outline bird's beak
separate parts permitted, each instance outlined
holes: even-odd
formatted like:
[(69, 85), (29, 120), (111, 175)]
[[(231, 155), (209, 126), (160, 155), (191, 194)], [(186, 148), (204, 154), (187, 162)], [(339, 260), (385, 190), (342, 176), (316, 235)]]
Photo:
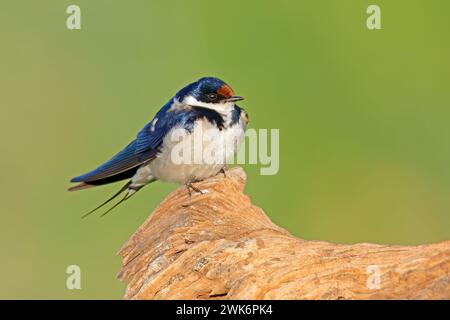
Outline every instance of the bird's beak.
[(244, 100), (244, 97), (238, 96), (235, 96), (231, 97), (225, 100), (227, 102), (234, 102)]

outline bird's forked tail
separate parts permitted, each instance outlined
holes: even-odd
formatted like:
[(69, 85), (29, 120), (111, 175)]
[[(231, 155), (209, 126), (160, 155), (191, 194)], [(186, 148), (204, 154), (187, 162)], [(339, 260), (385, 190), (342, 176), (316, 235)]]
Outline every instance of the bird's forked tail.
[(105, 212), (101, 214), (102, 217), (108, 213), (122, 203), (128, 199), (138, 191), (143, 186), (137, 187), (131, 187), (132, 180), (131, 182), (131, 180), (125, 184), (121, 189), (108, 199), (104, 202), (92, 210), (82, 216), (83, 219), (107, 204), (121, 194), (126, 191), (126, 192), (123, 198)]

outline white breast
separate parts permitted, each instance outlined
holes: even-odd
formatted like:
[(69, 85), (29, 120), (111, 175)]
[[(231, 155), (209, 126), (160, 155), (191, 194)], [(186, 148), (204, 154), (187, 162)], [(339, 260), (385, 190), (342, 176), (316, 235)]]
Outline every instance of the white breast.
[(163, 181), (183, 184), (190, 180), (201, 180), (217, 174), (227, 163), (231, 161), (243, 141), (246, 123), (243, 119), (234, 125), (221, 130), (204, 119), (199, 119), (195, 123), (191, 134), (186, 130), (179, 128), (175, 128), (171, 130), (164, 140), (163, 147), (160, 151), (159, 155), (148, 165), (153, 176)]

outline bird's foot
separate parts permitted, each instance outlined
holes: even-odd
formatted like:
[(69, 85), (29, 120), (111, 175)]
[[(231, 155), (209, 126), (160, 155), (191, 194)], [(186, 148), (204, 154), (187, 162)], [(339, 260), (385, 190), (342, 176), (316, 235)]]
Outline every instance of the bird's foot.
[(221, 168), (220, 172), (223, 173), (225, 179), (226, 177), (227, 179), (227, 173), (225, 173), (229, 170), (228, 166), (225, 165), (225, 166)]
[(197, 182), (198, 181), (194, 178), (186, 182), (186, 186), (190, 197), (192, 196), (192, 191), (190, 190), (193, 190), (198, 193), (202, 194), (206, 193), (205, 192), (192, 184), (195, 182)]

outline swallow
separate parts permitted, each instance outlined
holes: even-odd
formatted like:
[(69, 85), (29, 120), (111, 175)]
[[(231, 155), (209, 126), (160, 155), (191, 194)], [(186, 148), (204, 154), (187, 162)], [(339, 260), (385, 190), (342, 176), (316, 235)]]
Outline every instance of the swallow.
[(106, 214), (132, 196), (143, 187), (157, 180), (186, 185), (190, 195), (192, 190), (203, 193), (192, 184), (225, 171), (227, 163), (232, 159), (242, 143), (248, 123), (248, 114), (235, 103), (245, 98), (235, 95), (233, 89), (223, 81), (214, 77), (205, 77), (186, 86), (175, 94), (156, 114), (151, 121), (138, 132), (135, 139), (109, 160), (95, 169), (79, 176), (72, 178), (69, 182), (80, 183), (68, 189), (70, 191), (81, 190), (93, 187), (100, 186), (124, 180), (129, 180), (115, 194), (100, 205), (83, 216), (84, 218), (104, 206), (123, 193), (123, 198), (101, 215)]

